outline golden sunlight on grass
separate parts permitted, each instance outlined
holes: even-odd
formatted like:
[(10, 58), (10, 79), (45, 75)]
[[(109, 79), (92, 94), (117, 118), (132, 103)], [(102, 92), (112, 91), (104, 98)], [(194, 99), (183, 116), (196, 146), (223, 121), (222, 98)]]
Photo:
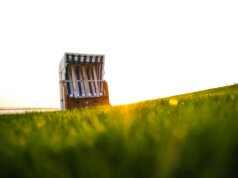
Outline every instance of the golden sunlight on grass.
[(179, 101), (179, 100), (175, 98), (171, 98), (170, 100), (169, 98), (169, 104), (172, 106), (177, 106)]

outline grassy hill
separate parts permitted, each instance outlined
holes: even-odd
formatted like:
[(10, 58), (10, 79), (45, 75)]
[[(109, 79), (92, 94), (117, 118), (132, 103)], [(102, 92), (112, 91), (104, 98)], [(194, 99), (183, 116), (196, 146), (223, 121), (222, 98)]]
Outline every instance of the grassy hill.
[(122, 106), (89, 108), (78, 110), (59, 112), (37, 112), (7, 115), (0, 115), (0, 177), (56, 177), (105, 178), (110, 177), (117, 178), (152, 177), (173, 178), (198, 177), (209, 178), (238, 177), (237, 167), (238, 163), (238, 84), (225, 87), (187, 94)]

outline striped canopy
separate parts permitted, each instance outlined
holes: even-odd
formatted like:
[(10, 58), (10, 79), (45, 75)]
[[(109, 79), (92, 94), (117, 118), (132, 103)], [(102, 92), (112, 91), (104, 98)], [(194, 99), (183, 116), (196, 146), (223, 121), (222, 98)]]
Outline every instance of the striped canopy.
[(103, 62), (104, 56), (102, 55), (93, 55), (77, 54), (67, 54), (66, 52), (66, 63), (73, 62), (86, 63), (99, 62)]

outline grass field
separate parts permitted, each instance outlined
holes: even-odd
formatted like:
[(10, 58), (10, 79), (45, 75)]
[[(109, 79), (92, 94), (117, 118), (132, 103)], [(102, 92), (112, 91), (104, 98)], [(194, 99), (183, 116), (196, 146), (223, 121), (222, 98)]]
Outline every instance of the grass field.
[(166, 98), (127, 105), (111, 107), (102, 107), (60, 112), (37, 112), (7, 115), (0, 115), (0, 178), (17, 177), (28, 178), (47, 177), (68, 178), (72, 177), (89, 178), (153, 178), (157, 177), (166, 178), (219, 178), (238, 177), (238, 85), (226, 87)]

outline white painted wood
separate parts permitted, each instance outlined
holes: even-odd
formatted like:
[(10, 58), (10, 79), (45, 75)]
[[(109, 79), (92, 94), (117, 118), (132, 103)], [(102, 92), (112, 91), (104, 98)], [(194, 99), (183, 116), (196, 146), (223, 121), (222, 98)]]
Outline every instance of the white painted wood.
[(92, 62), (95, 62), (95, 56), (92, 57)]
[(70, 85), (70, 90), (71, 92), (70, 97), (73, 97), (73, 84), (72, 79), (71, 68), (69, 65), (68, 70), (68, 74)]
[(90, 56), (87, 56), (86, 61), (88, 64), (90, 60)]
[(79, 91), (77, 81), (76, 82), (77, 78), (75, 68), (76, 66), (75, 65), (71, 65), (71, 73), (72, 77), (73, 91), (74, 97), (79, 97)]
[(96, 63), (95, 66), (96, 64), (96, 72), (97, 78), (98, 84), (97, 82), (98, 86), (98, 92), (100, 97), (100, 79), (101, 81), (100, 76), (100, 63)]
[(84, 56), (81, 56), (80, 61), (80, 62), (84, 62)]
[(89, 70), (88, 73), (89, 71), (90, 80), (93, 80), (91, 81), (88, 80), (89, 84), (90, 83), (92, 90), (92, 96), (95, 96), (96, 95), (96, 91), (94, 83), (94, 81), (93, 77), (94, 79), (93, 74), (93, 65), (92, 64), (87, 67), (89, 67), (88, 70)]
[(96, 72), (96, 65), (93, 65), (93, 71), (94, 79), (96, 90), (96, 96), (99, 97), (99, 93), (98, 82)]
[(88, 80), (86, 73), (86, 71), (87, 65), (82, 65), (82, 71), (84, 83), (85, 91), (85, 95), (87, 96), (91, 96), (90, 93), (89, 89)]
[(74, 61), (78, 61), (78, 55), (75, 55), (74, 57)]
[[(103, 75), (102, 76), (103, 73), (103, 67), (102, 63), (99, 63), (99, 79), (102, 80), (103, 78), (102, 79)], [(100, 82), (99, 87), (100, 93), (99, 91), (101, 97), (103, 94), (103, 82)]]
[(86, 96), (84, 83), (83, 76), (82, 65), (79, 65), (79, 72), (80, 80), (77, 80), (77, 82), (80, 82), (81, 86), (82, 93), (82, 97), (85, 97)]

